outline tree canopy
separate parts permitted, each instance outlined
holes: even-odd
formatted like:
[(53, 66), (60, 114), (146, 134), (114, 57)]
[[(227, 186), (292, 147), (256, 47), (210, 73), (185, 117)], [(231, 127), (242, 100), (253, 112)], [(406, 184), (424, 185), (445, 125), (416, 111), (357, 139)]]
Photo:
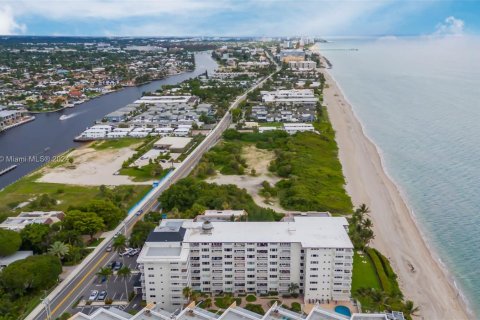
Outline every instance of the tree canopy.
[(21, 245), (22, 241), (19, 233), (16, 232), (11, 230), (0, 229), (0, 256), (8, 256), (18, 251)]
[(92, 238), (96, 233), (100, 231), (104, 228), (104, 224), (103, 219), (93, 212), (85, 212), (78, 210), (68, 211), (64, 220), (64, 224), (65, 228), (76, 231), (80, 234), (84, 235), (88, 235)]
[(16, 296), (22, 296), (34, 290), (36, 291), (40, 290), (47, 289), (54, 285), (62, 271), (61, 261), (58, 257), (50, 255), (36, 255), (14, 262), (5, 268), (0, 274), (0, 285), (4, 291), (9, 292)]

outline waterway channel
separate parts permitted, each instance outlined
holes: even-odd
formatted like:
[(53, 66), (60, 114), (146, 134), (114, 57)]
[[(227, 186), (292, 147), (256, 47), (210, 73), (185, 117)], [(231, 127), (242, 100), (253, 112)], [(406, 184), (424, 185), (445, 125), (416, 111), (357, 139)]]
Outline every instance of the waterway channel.
[[(36, 169), (45, 164), (46, 160), (82, 144), (72, 140), (96, 121), (101, 119), (107, 114), (136, 100), (141, 97), (143, 92), (154, 91), (166, 84), (176, 84), (205, 72), (212, 74), (217, 65), (208, 52), (195, 53), (196, 66), (194, 71), (173, 76), (136, 87), (130, 87), (96, 98), (74, 107), (51, 113), (36, 114), (36, 119), (28, 123), (5, 131), (0, 134), (0, 170), (13, 165), (19, 165), (13, 170), (0, 177), (0, 189), (12, 183)], [(60, 115), (66, 115), (71, 116), (65, 120), (59, 120)]]

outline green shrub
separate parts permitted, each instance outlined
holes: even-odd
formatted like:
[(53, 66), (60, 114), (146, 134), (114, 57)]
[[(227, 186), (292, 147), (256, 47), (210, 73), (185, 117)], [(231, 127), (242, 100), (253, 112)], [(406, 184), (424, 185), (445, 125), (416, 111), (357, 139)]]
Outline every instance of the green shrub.
[(392, 292), (392, 288), (391, 283), (389, 278), (385, 272), (383, 265), (376, 251), (368, 247), (367, 252), (367, 253), (371, 259), (374, 265), (379, 279), (383, 290), (387, 293), (391, 293)]
[(301, 310), (301, 304), (297, 302), (292, 302), (291, 306), (291, 310), (298, 313), (301, 312), (302, 308)]
[(254, 302), (258, 299), (253, 295), (249, 295), (246, 297), (246, 301), (249, 302)]

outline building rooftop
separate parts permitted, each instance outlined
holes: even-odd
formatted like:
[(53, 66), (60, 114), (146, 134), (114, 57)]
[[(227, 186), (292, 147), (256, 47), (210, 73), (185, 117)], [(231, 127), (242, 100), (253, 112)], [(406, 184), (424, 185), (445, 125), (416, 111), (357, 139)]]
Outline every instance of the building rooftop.
[(285, 242), (300, 243), (305, 247), (349, 248), (353, 247), (346, 230), (348, 223), (346, 219), (342, 217), (319, 217), (297, 216), (292, 221), (278, 222), (225, 222), (211, 221), (212, 228), (207, 233), (202, 227), (204, 222), (189, 220), (163, 220), (159, 226), (148, 237), (147, 242), (171, 242), (178, 241), (199, 243), (197, 242)]
[[(275, 303), (263, 316), (240, 307), (233, 305), (228, 308), (220, 315), (208, 311), (197, 307), (193, 303), (182, 310), (174, 313), (170, 313), (152, 306), (148, 306), (140, 311), (135, 315), (128, 314), (113, 307), (107, 310), (101, 308), (89, 315), (78, 313), (69, 319), (72, 320), (358, 320), (387, 320), (391, 319), (398, 320), (404, 320), (403, 314), (399, 312), (371, 314), (361, 313), (355, 313), (350, 317), (345, 316), (330, 310), (326, 310), (316, 306), (306, 315), (288, 310), (279, 306)], [(391, 318), (396, 315), (399, 318)]]

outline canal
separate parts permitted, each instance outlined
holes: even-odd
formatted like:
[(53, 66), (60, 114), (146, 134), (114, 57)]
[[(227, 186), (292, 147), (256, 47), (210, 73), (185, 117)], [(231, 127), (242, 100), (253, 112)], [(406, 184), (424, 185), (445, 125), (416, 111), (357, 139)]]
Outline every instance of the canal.
[[(64, 152), (81, 144), (72, 140), (97, 120), (101, 119), (107, 114), (136, 100), (141, 97), (143, 92), (154, 91), (166, 84), (176, 84), (205, 72), (212, 74), (217, 65), (208, 52), (195, 53), (196, 67), (194, 71), (173, 76), (136, 87), (131, 87), (96, 98), (75, 107), (52, 113), (37, 114), (35, 120), (31, 122), (5, 131), (0, 134), (0, 170), (15, 164), (19, 166), (0, 177), (0, 189), (8, 185), (45, 164), (44, 160)], [(59, 120), (60, 115), (71, 115), (67, 120)]]

